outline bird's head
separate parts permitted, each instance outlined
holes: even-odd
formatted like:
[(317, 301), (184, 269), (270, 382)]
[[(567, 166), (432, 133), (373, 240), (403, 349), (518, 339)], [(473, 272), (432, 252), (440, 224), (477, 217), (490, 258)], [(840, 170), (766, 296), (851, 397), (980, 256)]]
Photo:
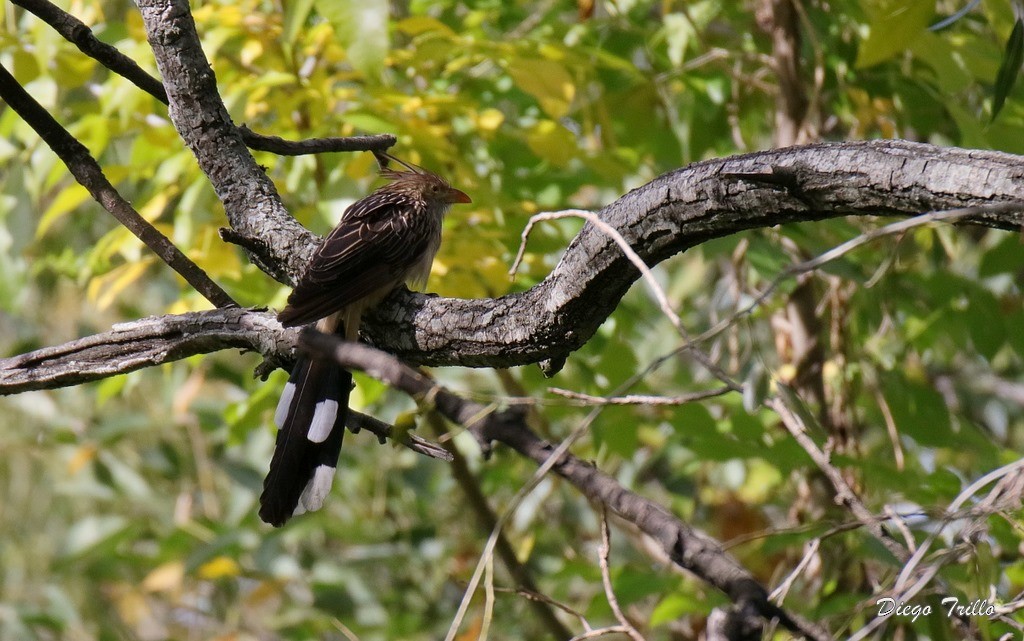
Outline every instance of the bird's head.
[[(393, 181), (385, 190), (402, 192), (431, 204), (438, 204), (446, 207), (452, 204), (472, 202), (469, 196), (462, 191), (451, 186), (448, 181), (438, 175), (386, 153), (380, 152), (377, 157), (382, 166), (381, 175), (386, 178)], [(402, 166), (407, 170), (395, 170), (387, 167), (388, 161), (394, 161)]]
[(393, 181), (388, 187), (388, 191), (400, 191), (429, 203), (448, 205), (459, 203), (472, 203), (470, 197), (462, 191), (451, 186), (446, 180), (435, 174), (425, 170), (413, 171), (382, 170), (381, 175)]

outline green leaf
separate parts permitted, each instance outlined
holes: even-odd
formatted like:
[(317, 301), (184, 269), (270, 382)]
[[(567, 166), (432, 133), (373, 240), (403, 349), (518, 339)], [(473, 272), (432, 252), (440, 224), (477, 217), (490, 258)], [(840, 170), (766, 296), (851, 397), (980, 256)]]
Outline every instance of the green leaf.
[(384, 67), (384, 61), (389, 47), (388, 26), (388, 3), (384, 0), (314, 0), (318, 12), (331, 23), (342, 42), (346, 47), (349, 60), (354, 68), (370, 79), (378, 80)]
[(899, 0), (881, 3), (870, 26), (870, 35), (860, 43), (855, 67), (860, 68), (870, 67), (890, 59), (908, 48), (918, 36), (925, 32), (934, 12), (935, 0)]
[(951, 436), (951, 421), (949, 412), (940, 393), (930, 387), (904, 380), (896, 376), (883, 376), (883, 394), (888, 403), (898, 432), (914, 438), (919, 444), (929, 446), (954, 446)]
[(770, 390), (770, 385), (771, 381), (770, 377), (759, 361), (751, 369), (743, 384), (743, 391), (742, 398), (744, 410), (752, 414), (764, 401)]
[(649, 624), (654, 627), (676, 620), (686, 614), (700, 612), (703, 607), (701, 601), (690, 595), (677, 592), (672, 592), (661, 600), (651, 613)]
[(62, 217), (89, 199), (90, 193), (77, 182), (69, 185), (61, 191), (41, 217), (36, 232), (37, 238), (44, 236), (53, 224)]
[(967, 89), (976, 83), (976, 79), (968, 71), (959, 50), (952, 48), (946, 38), (928, 31), (919, 35), (909, 47), (916, 59), (926, 63), (931, 67), (934, 73), (934, 82), (941, 91), (948, 95)]
[(74, 557), (95, 549), (110, 542), (123, 532), (127, 527), (128, 521), (120, 516), (90, 516), (82, 519), (76, 523), (70, 528), (65, 536), (62, 554), (66, 557)]
[(111, 399), (121, 394), (129, 377), (125, 376), (115, 376), (104, 380), (97, 384), (97, 394), (96, 401), (97, 407), (101, 408)]
[(675, 412), (675, 419), (671, 424), (677, 435), (684, 437), (704, 436), (717, 434), (716, 423), (710, 412), (703, 404), (692, 403), (679, 407)]
[(527, 132), (526, 139), (529, 146), (538, 156), (560, 166), (568, 163), (572, 158), (577, 148), (577, 141), (575, 136), (560, 124), (552, 120), (541, 120), (538, 124)]
[(1012, 89), (1018, 77), (1024, 56), (1024, 19), (1018, 18), (1015, 23), (1007, 42), (994, 87), (993, 104), (991, 120), (995, 119), (1002, 108), (1009, 93)]
[(981, 259), (978, 275), (983, 278), (1005, 273), (1012, 274), (1024, 269), (1024, 253), (1019, 236), (1015, 235), (1006, 235), (994, 246), (987, 250)]
[(634, 416), (631, 421), (632, 408), (616, 407), (610, 407), (605, 410), (602, 420), (593, 426), (592, 431), (596, 442), (604, 445), (611, 451), (627, 459), (634, 455), (639, 444), (638, 433), (638, 425)]
[(635, 569), (625, 566), (612, 580), (613, 590), (620, 604), (624, 606), (634, 603), (652, 594), (658, 593), (675, 586), (677, 578), (649, 571)]
[(315, 0), (289, 0), (284, 3), (284, 18), (282, 38), (287, 44), (294, 44), (301, 30), (305, 25), (308, 16), (313, 7)]
[(772, 279), (789, 266), (790, 262), (785, 255), (783, 251), (770, 240), (760, 235), (751, 238), (746, 256), (751, 267), (763, 278)]
[(677, 67), (683, 64), (687, 47), (690, 41), (697, 35), (686, 15), (679, 13), (671, 13), (664, 16), (664, 30), (667, 48), (667, 52), (670, 62)]
[(1006, 341), (1007, 335), (1005, 320), (998, 301), (991, 293), (980, 288), (974, 288), (970, 295), (968, 310), (965, 316), (967, 320), (969, 335), (976, 348), (987, 358), (993, 358)]

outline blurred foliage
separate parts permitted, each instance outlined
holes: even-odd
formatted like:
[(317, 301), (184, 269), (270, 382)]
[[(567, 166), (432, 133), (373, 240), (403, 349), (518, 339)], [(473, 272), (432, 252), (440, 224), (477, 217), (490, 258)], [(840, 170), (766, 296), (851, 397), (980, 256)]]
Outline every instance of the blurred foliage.
[[(270, 416), (284, 375), (254, 383), (255, 356), (224, 352), (83, 386), (0, 399), (0, 637), (15, 639), (331, 638), (430, 639), (443, 637), (485, 541), (446, 465), (357, 436), (347, 440), (333, 497), (323, 510), (275, 531), (257, 521), (255, 503), (273, 442)], [(450, 216), (429, 289), (453, 297), (497, 296), (541, 280), (580, 226), (569, 221), (538, 227), (516, 282), (505, 275), (527, 218), (540, 210), (601, 207), (659, 174), (698, 160), (772, 146), (776, 85), (769, 38), (757, 28), (752, 2), (619, 0), (594, 2), (472, 0), (193, 1), (194, 15), (226, 105), (237, 122), (286, 139), (388, 131), (400, 138), (395, 153), (444, 174), (473, 197), (475, 205)], [(1020, 457), (1024, 368), (1023, 253), (1017, 236), (991, 231), (939, 228), (878, 241), (826, 267), (813, 282), (824, 317), (824, 382), (853, 431), (854, 447), (836, 459), (876, 513), (888, 505), (906, 514), (915, 539), (935, 530), (944, 506), (983, 473)], [(960, 7), (948, 1), (831, 0), (799, 4), (811, 117), (826, 140), (895, 137), (1024, 153), (1024, 89), (1013, 86), (1012, 1), (988, 0), (940, 30), (927, 28)], [(809, 459), (768, 413), (745, 411), (741, 398), (729, 396), (680, 407), (607, 407), (575, 452), (719, 539), (766, 584), (776, 585), (797, 564), (806, 543), (850, 519), (832, 503)], [(121, 320), (208, 306), (92, 201), (23, 121), (0, 106), (0, 354), (13, 354), (100, 331)], [(224, 217), (212, 189), (173, 130), (163, 105), (86, 57), (39, 20), (8, 3), (0, 14), (0, 60), (96, 157), (126, 198), (244, 304), (280, 306), (288, 293), (216, 237)], [(537, 429), (556, 440), (578, 425), (587, 411), (546, 392), (548, 385), (607, 395), (679, 343), (643, 287), (637, 287), (553, 382), (531, 366), (508, 372), (438, 370), (440, 380), (475, 398), (532, 397)], [(688, 327), (698, 333), (731, 313), (789, 263), (854, 237), (876, 221), (837, 220), (769, 229), (706, 243), (655, 269)], [(506, 531), (545, 594), (581, 612), (596, 626), (613, 622), (597, 567), (598, 516), (572, 488), (549, 478), (518, 511)], [(840, 632), (871, 619), (874, 585), (888, 585), (899, 568), (862, 530), (838, 530), (823, 540), (820, 557), (792, 587), (785, 605)], [(710, 609), (725, 600), (700, 582), (651, 563), (625, 534), (614, 531), (611, 561), (618, 600), (653, 639), (694, 639)], [(369, 153), (286, 158), (256, 153), (298, 219), (321, 233), (376, 183)], [(961, 599), (1010, 598), (1024, 588), (1019, 504), (990, 517), (963, 549), (967, 566), (948, 565), (939, 575)], [(790, 283), (764, 307), (708, 346), (722, 365), (742, 379), (758, 368), (777, 377), (785, 365), (771, 319), (794, 286)], [(135, 6), (122, 0), (59, 3), (155, 75), (154, 62)], [(485, 493), (500, 511), (535, 468), (506, 450), (483, 462), (469, 441), (459, 438)], [(633, 393), (672, 396), (713, 386), (706, 373), (686, 357), (671, 356), (628, 389)], [(523, 597), (499, 591), (490, 630), (495, 638), (539, 638), (541, 631)], [(413, 407), (410, 401), (361, 376), (356, 404), (388, 421)], [(949, 623), (940, 615), (896, 622), (910, 638), (938, 638)], [(459, 638), (476, 638), (485, 608), (478, 594)], [(984, 638), (999, 638), (1007, 627), (981, 621)], [(939, 538), (944, 547), (960, 542), (956, 523)]]

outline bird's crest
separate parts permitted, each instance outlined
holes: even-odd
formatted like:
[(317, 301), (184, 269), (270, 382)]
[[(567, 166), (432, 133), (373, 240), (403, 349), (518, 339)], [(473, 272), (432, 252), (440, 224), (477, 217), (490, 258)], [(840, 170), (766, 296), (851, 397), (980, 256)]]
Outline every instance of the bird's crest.
[(388, 167), (389, 162), (393, 161), (401, 165), (413, 173), (417, 174), (421, 174), (433, 173), (419, 166), (400, 159), (386, 152), (377, 152), (375, 155), (381, 170), (382, 175), (386, 172), (397, 173), (407, 173), (400, 170), (393, 170)]
[[(380, 167), (380, 175), (390, 180), (398, 180), (407, 179), (413, 176), (418, 176), (434, 180), (448, 187), (448, 182), (436, 174), (417, 165), (403, 160), (386, 152), (374, 152)], [(392, 169), (388, 165), (391, 160), (397, 163), (407, 170)]]

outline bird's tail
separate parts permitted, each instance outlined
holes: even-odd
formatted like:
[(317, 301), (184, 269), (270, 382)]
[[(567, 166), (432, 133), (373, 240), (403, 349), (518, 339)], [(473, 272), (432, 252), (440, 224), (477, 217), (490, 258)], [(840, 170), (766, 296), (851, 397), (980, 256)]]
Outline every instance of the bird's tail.
[(275, 412), (275, 422), (279, 428), (274, 453), (261, 497), (259, 515), (262, 520), (276, 527), (283, 525), (291, 516), (320, 509), (331, 487), (342, 444), (352, 382), (352, 374), (331, 361), (301, 357), (296, 363)]

